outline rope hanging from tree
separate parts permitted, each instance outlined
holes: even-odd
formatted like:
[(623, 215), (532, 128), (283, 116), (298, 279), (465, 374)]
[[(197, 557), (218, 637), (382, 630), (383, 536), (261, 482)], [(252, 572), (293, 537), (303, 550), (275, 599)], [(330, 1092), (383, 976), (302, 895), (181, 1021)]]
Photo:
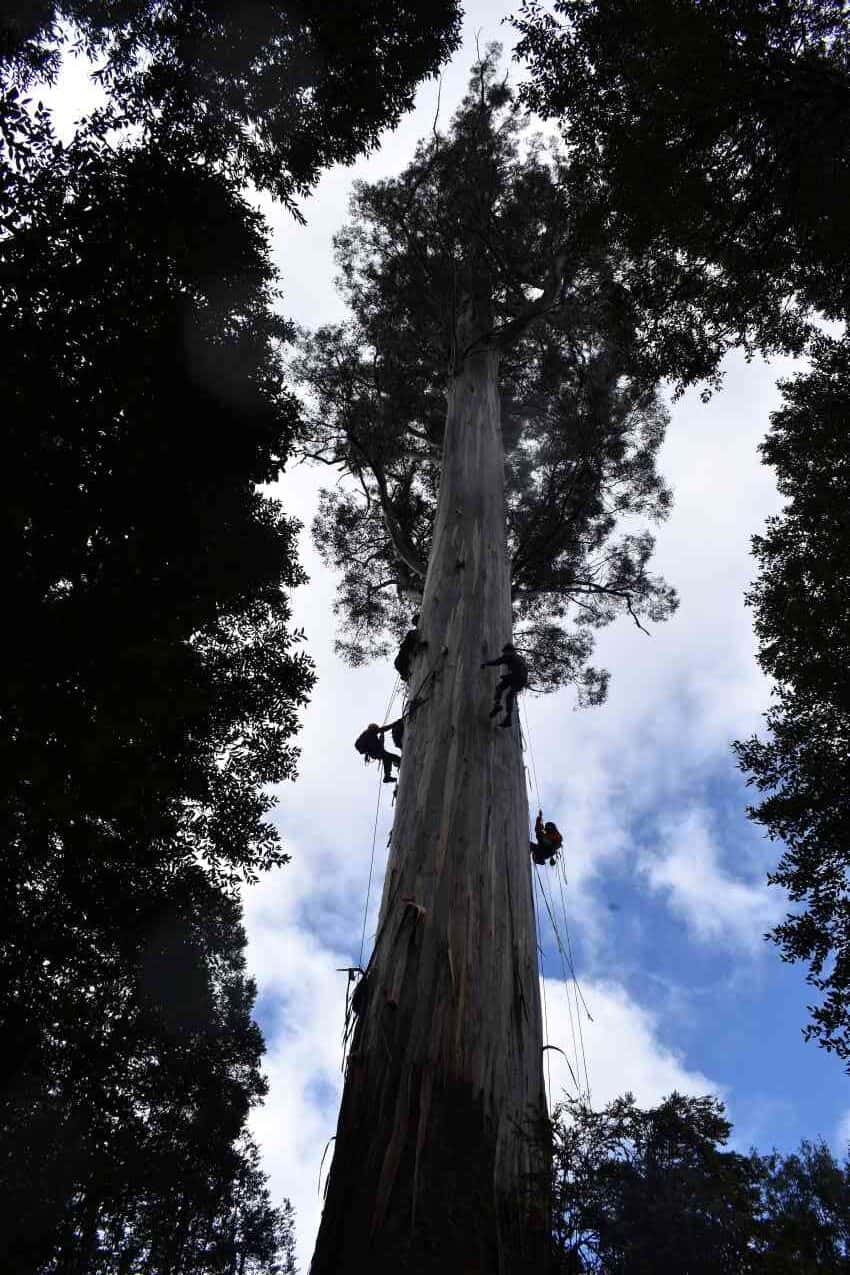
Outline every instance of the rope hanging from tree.
[[(543, 872), (534, 872), (535, 892), (534, 900), (539, 964), (544, 1006), (544, 1025), (547, 1041), (543, 1050), (557, 1049), (565, 1059), (578, 1095), (582, 1097), (582, 1087), (565, 1052), (548, 1043), (548, 1008), (546, 1004), (546, 983), (539, 917), (539, 898), (543, 900), (552, 928), (561, 963), (574, 1056), (576, 1067), (583, 1075), (585, 1100), (590, 1104), (591, 1092), (582, 1023), (582, 1008), (589, 1021), (593, 1020), (577, 978), (567, 917), (565, 888), (568, 884), (562, 855), (557, 855), (556, 868), (561, 904), (561, 926), (556, 914), (557, 909), (549, 899)], [(524, 715), (524, 724), (521, 731), (523, 745), (527, 750), (531, 766), (531, 777), (526, 766), (526, 778), (533, 781), (538, 809), (543, 809), (535, 762), (527, 709), (521, 701), (521, 711)], [(547, 1057), (547, 1079), (551, 1090), (551, 1082)], [(569, 992), (572, 984), (572, 1000)]]

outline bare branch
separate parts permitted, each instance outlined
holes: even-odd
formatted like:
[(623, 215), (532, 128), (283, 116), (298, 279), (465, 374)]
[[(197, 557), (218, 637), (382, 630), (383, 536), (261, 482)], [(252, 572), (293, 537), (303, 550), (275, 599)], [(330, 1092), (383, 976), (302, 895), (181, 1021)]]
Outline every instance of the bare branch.
[(439, 136), (437, 131), (437, 127), (441, 106), (441, 95), (443, 79), (442, 74), (438, 81), (438, 90), (437, 101), (434, 119), (432, 126), (432, 133), (434, 138), (435, 146), (439, 144)]
[(316, 461), (330, 467), (338, 467), (342, 469), (348, 468), (347, 460), (337, 457), (330, 459), (320, 452), (313, 452), (303, 448), (299, 448), (298, 453), (297, 463), (303, 463), (308, 460)]
[(379, 500), (386, 528), (398, 556), (411, 572), (424, 579), (427, 567), (420, 557), (414, 545), (401, 526), (395, 513), (382, 466), (370, 456), (362, 444), (353, 433), (349, 432), (349, 437), (353, 445), (360, 451), (373, 475), (378, 491)]
[(505, 348), (537, 318), (560, 307), (562, 300), (560, 295), (567, 261), (566, 253), (559, 253), (555, 258), (548, 273), (541, 297), (527, 307), (523, 313), (507, 323), (493, 329), (489, 335), (489, 340), (501, 349)]
[(520, 587), (512, 589), (512, 601), (520, 601), (550, 594), (558, 594), (569, 597), (574, 604), (586, 610), (590, 609), (586, 604), (581, 602), (576, 595), (582, 593), (598, 596), (619, 598), (625, 602), (628, 611), (636, 626), (649, 637), (651, 633), (643, 626), (633, 607), (634, 591), (601, 584), (591, 580), (580, 580), (572, 579), (559, 581), (553, 577), (548, 586), (532, 589)]

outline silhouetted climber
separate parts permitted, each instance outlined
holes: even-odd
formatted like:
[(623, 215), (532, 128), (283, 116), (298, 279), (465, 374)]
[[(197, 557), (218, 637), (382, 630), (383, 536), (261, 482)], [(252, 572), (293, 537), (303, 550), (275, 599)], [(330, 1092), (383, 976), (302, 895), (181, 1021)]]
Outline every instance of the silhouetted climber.
[(411, 617), (412, 628), (408, 630), (401, 644), (394, 662), (394, 666), (399, 676), (405, 683), (409, 681), (413, 657), (419, 647), (425, 647), (429, 644), (419, 637), (417, 628), (420, 616), (416, 614)]
[(542, 810), (539, 809), (535, 824), (535, 832), (536, 842), (529, 842), (530, 852), (536, 865), (542, 865), (548, 862), (551, 866), (555, 866), (557, 855), (563, 844), (563, 839), (555, 824), (549, 820), (544, 824), (542, 817)]
[(503, 646), (501, 656), (481, 664), (482, 669), (492, 666), (505, 665), (507, 670), (500, 678), (494, 691), (494, 703), (490, 713), (490, 717), (496, 716), (500, 710), (502, 695), (506, 690), (505, 717), (499, 724), (502, 728), (511, 726), (513, 708), (516, 694), (526, 687), (528, 679), (528, 668), (526, 662), (517, 652), (513, 644), (507, 643)]
[(392, 774), (392, 765), (399, 767), (401, 758), (396, 754), (390, 753), (384, 748), (383, 735), (398, 723), (393, 723), (382, 727), (375, 723), (370, 723), (364, 731), (357, 738), (354, 745), (357, 751), (363, 755), (366, 761), (377, 760), (383, 762), (384, 772), (383, 783), (390, 783), (395, 782), (395, 778)]

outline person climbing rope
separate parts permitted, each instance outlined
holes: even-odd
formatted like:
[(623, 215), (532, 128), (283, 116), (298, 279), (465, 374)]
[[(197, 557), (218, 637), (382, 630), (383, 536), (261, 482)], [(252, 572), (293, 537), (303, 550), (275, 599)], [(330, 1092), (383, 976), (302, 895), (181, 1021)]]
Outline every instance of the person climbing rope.
[(538, 810), (535, 826), (535, 832), (536, 842), (529, 842), (529, 849), (535, 863), (540, 866), (548, 862), (550, 866), (555, 866), (558, 854), (563, 844), (562, 836), (554, 823), (550, 821), (544, 823), (542, 817), (542, 810)]
[(419, 615), (415, 614), (411, 618), (412, 628), (408, 630), (402, 641), (394, 663), (394, 667), (402, 681), (407, 683), (410, 678), (412, 667), (412, 662), (417, 649), (427, 647), (428, 643), (420, 638), (418, 631)]
[(383, 737), (387, 731), (391, 731), (402, 719), (397, 722), (391, 723), (382, 727), (375, 723), (370, 723), (364, 731), (357, 738), (354, 745), (357, 751), (363, 755), (367, 763), (372, 760), (378, 760), (383, 763), (384, 771), (383, 783), (394, 783), (396, 779), (392, 773), (392, 765), (399, 767), (401, 759), (399, 755), (387, 751), (384, 746)]
[(486, 661), (481, 664), (482, 669), (493, 666), (505, 665), (507, 670), (499, 679), (494, 692), (494, 703), (490, 713), (491, 719), (500, 712), (502, 695), (507, 692), (505, 701), (504, 718), (499, 724), (500, 727), (510, 727), (512, 720), (512, 715), (516, 694), (526, 687), (528, 679), (528, 668), (526, 662), (518, 653), (512, 643), (505, 643), (501, 655), (490, 661)]

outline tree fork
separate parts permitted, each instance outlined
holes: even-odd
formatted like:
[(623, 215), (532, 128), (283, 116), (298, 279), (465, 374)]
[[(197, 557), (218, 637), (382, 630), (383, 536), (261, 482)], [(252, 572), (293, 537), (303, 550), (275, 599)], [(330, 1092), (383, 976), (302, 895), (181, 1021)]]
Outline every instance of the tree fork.
[(427, 644), (416, 656), (410, 684), (415, 687), (433, 670), (428, 697), (408, 719), (379, 925), (349, 1059), (325, 1206), (310, 1275), (376, 1275), (408, 1269), (441, 1274), (543, 1271), (548, 1243), (549, 1142), (542, 1064), (542, 1034), (528, 838), (528, 814), (518, 717), (510, 730), (496, 728), (489, 715), (495, 675), (480, 668), (512, 635), (497, 348), (478, 341), (450, 381), (440, 493), (419, 626)]

